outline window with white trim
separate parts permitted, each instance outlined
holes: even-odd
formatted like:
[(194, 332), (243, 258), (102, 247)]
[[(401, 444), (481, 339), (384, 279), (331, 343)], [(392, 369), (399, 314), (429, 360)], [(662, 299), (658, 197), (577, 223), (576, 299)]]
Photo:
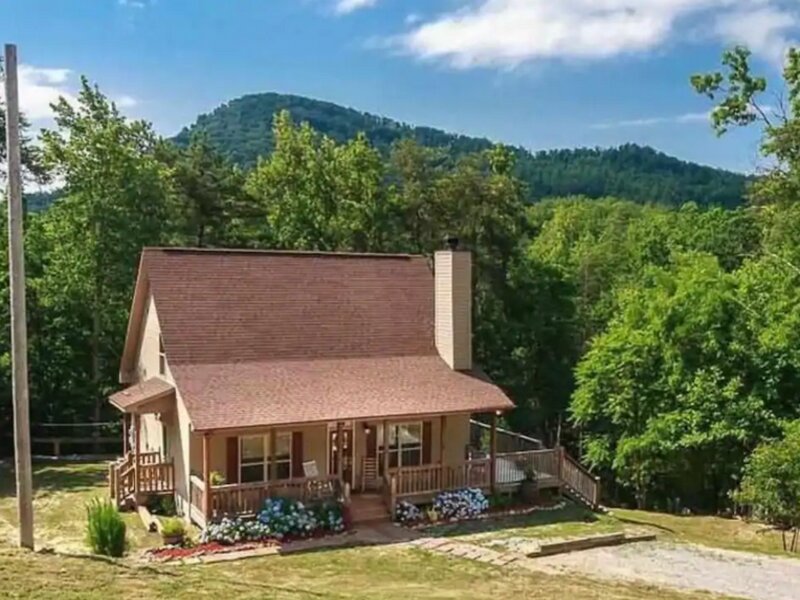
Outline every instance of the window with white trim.
[(280, 433), (276, 434), (275, 445), (275, 454), (272, 458), (271, 462), (275, 480), (291, 479), (292, 441), (292, 434), (288, 432), (286, 433)]
[(161, 335), (159, 335), (159, 375), (166, 375), (166, 356), (163, 343), (163, 339)]
[(240, 437), (240, 450), (239, 454), (240, 464), (240, 476), (239, 480), (241, 483), (260, 482), (267, 480), (268, 449), (267, 436), (249, 436), (245, 437)]
[(292, 432), (276, 433), (274, 455), (270, 457), (270, 434), (255, 436), (244, 436), (239, 438), (240, 444), (239, 459), (241, 483), (260, 482), (289, 479), (291, 475), (292, 447)]
[(389, 426), (389, 438), (388, 442), (389, 460), (389, 468), (416, 466), (422, 465), (422, 422), (415, 422), (413, 423), (404, 423)]

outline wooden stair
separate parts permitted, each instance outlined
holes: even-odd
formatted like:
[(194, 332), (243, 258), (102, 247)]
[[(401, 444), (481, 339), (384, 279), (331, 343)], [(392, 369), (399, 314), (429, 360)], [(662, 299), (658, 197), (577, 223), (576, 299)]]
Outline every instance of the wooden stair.
[(361, 493), (363, 494), (353, 494), (350, 498), (350, 507), (353, 524), (383, 522), (390, 520), (390, 515), (381, 495), (379, 494)]
[(378, 489), (380, 481), (378, 474), (378, 460), (374, 457), (366, 457), (362, 459), (361, 478), (361, 491), (374, 491)]

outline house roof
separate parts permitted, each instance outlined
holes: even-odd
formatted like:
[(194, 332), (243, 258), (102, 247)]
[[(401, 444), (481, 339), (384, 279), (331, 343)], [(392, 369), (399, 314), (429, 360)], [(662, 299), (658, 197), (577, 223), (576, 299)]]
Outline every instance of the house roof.
[(438, 356), (401, 356), (391, 357), (271, 361), (263, 362), (178, 365), (172, 371), (196, 431), (372, 418), (415, 417), (447, 413), (467, 413), (509, 409), (514, 406), (501, 390), (480, 373), (454, 371)]
[(142, 254), (120, 375), (121, 382), (135, 380), (137, 356), (148, 298), (153, 295), (167, 361), (194, 428), (203, 430), (286, 424), (324, 420), (485, 411), (511, 408), (512, 403), (499, 389), (475, 373), (455, 372), (440, 358), (434, 343), (434, 278), (429, 260), (423, 256), (258, 251), (146, 248)]
[(186, 363), (221, 363), (244, 361), (408, 355), (432, 355), (436, 353), (433, 337), (434, 302), (432, 270), (425, 257), (405, 255), (375, 255), (174, 249), (144, 249), (141, 269), (148, 282), (156, 304), (166, 352), (171, 365)]
[(175, 387), (170, 383), (159, 377), (153, 377), (122, 390), (111, 395), (109, 399), (112, 404), (124, 412), (130, 412), (143, 405), (155, 401), (175, 396)]

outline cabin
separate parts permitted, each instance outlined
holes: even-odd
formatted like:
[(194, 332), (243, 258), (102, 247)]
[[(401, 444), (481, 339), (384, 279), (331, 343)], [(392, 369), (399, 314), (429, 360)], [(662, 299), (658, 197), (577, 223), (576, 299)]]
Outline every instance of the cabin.
[[(127, 387), (110, 396), (110, 403), (123, 414), (124, 455), (109, 466), (110, 495), (121, 505), (134, 505), (155, 494), (173, 495), (178, 513), (200, 526), (227, 515), (254, 514), (270, 495), (310, 500), (336, 498), (352, 504), (355, 520), (389, 518), (398, 499), (425, 503), (441, 491), (475, 486), (491, 492), (516, 486), (533, 468), (542, 487), (564, 487), (564, 477), (572, 473), (571, 489), (581, 488), (588, 501), (597, 500), (591, 478), (560, 449), (543, 449), (533, 442), (509, 452), (498, 452), (497, 417), (513, 407), (511, 400), (472, 361), (472, 255), (453, 240), (432, 258), (410, 255), (169, 248), (145, 248), (141, 256), (120, 368), (120, 382)], [(481, 450), (472, 435), (477, 425), (485, 429), (489, 443)], [(485, 426), (471, 420), (479, 414)]]

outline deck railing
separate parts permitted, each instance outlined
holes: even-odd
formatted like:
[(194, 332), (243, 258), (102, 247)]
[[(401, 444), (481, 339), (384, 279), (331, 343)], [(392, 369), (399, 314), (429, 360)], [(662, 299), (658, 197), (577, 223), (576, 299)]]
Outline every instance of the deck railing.
[(141, 465), (139, 469), (139, 489), (140, 493), (166, 493), (174, 491), (174, 467), (172, 462), (165, 462), (161, 463), (151, 463)]
[(203, 501), (206, 490), (205, 484), (201, 478), (195, 475), (190, 475), (189, 481), (190, 487), (189, 493), (190, 499), (190, 503), (189, 507), (191, 520), (203, 527), (205, 526), (205, 518), (203, 512)]
[(267, 498), (272, 497), (279, 497), (299, 500), (304, 502), (325, 500), (337, 498), (341, 493), (341, 488), (337, 475), (331, 475), (314, 478), (299, 478), (282, 481), (235, 484), (228, 484), (216, 486), (211, 486), (211, 504), (212, 516), (217, 517), (233, 514), (255, 514), (260, 510)]
[(556, 449), (539, 450), (505, 453), (498, 454), (496, 460), (496, 481), (499, 486), (507, 486), (517, 484), (524, 480), (529, 473), (534, 473), (539, 480), (559, 479), (560, 450)]
[(599, 479), (593, 475), (584, 467), (568, 455), (564, 453), (562, 463), (560, 477), (566, 487), (580, 497), (594, 508), (598, 506), (600, 502), (600, 486)]
[(396, 480), (396, 497), (399, 498), (429, 494), (435, 492), (471, 487), (484, 488), (490, 486), (490, 468), (491, 462), (489, 458), (466, 461), (452, 465), (427, 465), (416, 467), (408, 467), (389, 470)]
[(138, 469), (138, 490), (137, 486), (137, 471), (134, 454), (130, 453), (109, 464), (109, 495), (120, 504), (130, 497), (139, 494), (169, 493), (174, 491), (174, 466), (171, 459), (164, 459), (159, 452), (147, 452), (139, 454)]

